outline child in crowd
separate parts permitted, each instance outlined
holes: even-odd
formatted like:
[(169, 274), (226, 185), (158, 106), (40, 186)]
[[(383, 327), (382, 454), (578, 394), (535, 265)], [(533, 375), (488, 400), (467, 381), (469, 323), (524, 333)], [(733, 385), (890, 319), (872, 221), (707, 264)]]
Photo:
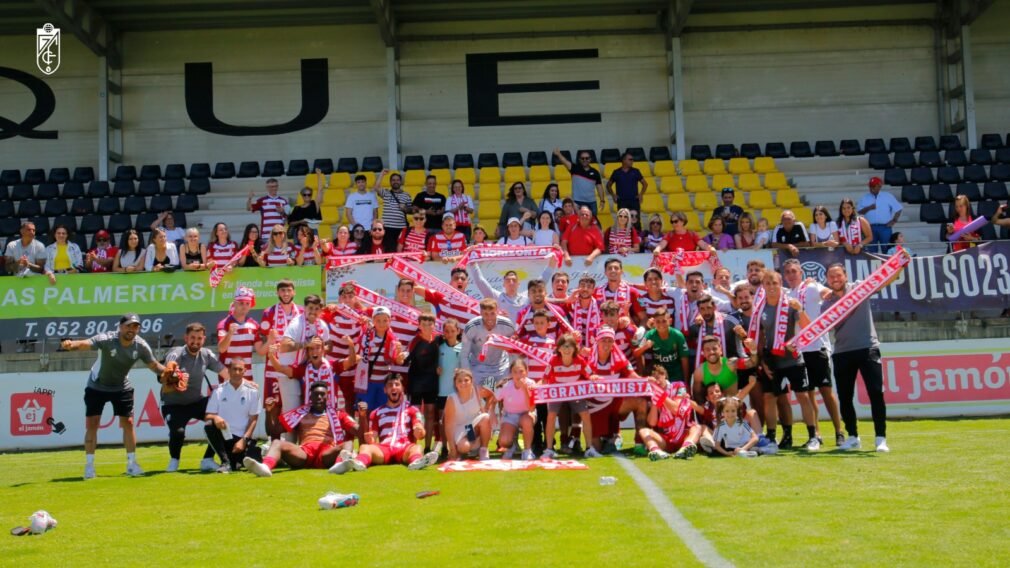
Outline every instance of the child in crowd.
[(444, 412), (447, 399), (454, 391), (453, 376), (459, 365), (461, 350), (460, 329), (458, 321), (452, 318), (446, 318), (443, 323), (443, 329), (439, 344), (438, 373), (438, 396), (436, 400), (436, 409), (438, 429), (437, 442), (434, 449), (440, 454), (444, 452), (443, 442), (445, 438)]
[(764, 248), (768, 246), (772, 239), (772, 232), (770, 229), (768, 220), (762, 217), (757, 222), (757, 235), (755, 239), (754, 246), (757, 248)]
[(744, 408), (741, 402), (735, 398), (723, 398), (718, 401), (717, 412), (721, 419), (714, 433), (714, 448), (717, 453), (725, 456), (756, 457), (758, 452), (751, 450), (758, 442), (758, 436), (751, 427), (744, 419)]
[(496, 390), (495, 396), (503, 405), (503, 413), (498, 440), (499, 451), (504, 459), (512, 459), (513, 453), (513, 445), (518, 430), (522, 434), (523, 444), (522, 460), (531, 461), (535, 459), (532, 449), (534, 418), (531, 389), (535, 383), (527, 377), (528, 369), (525, 358), (520, 357), (513, 361), (510, 368), (511, 380)]

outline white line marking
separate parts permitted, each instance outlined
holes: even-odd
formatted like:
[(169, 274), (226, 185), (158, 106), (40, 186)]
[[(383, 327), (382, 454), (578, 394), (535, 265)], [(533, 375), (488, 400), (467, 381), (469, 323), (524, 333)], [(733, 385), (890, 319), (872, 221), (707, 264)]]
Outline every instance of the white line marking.
[(653, 481), (628, 459), (619, 455), (616, 460), (621, 467), (630, 475), (643, 492), (650, 503), (657, 511), (671, 529), (703, 564), (712, 567), (733, 567), (732, 563), (718, 553), (713, 546), (679, 511)]

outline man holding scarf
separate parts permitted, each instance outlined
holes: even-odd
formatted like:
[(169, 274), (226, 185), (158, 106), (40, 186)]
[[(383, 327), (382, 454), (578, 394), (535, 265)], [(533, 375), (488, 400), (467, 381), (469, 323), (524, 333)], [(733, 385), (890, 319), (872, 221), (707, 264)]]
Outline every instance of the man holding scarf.
[[(279, 344), (288, 324), (304, 311), (294, 303), (295, 292), (294, 283), (288, 279), (282, 279), (276, 283), (276, 292), (278, 299), (278, 303), (266, 309), (261, 316), (259, 335), (267, 348)], [(286, 376), (278, 372), (268, 360), (264, 373), (264, 399), (273, 397), (279, 400), (281, 395), (280, 387)], [(277, 433), (268, 433), (272, 437)]]
[(498, 314), (498, 305), (494, 299), (486, 298), (480, 301), (480, 316), (470, 320), (463, 328), (460, 367), (469, 370), (473, 373), (475, 384), (492, 394), (497, 383), (510, 377), (509, 368), (510, 361), (507, 352), (498, 348), (488, 349), (483, 360), (481, 356), (482, 347), (491, 334), (512, 337), (516, 332), (515, 324), (507, 318)]
[[(699, 368), (704, 358), (701, 342), (702, 338), (710, 335), (715, 337), (719, 343), (721, 352), (725, 357), (735, 359), (740, 357), (735, 329), (739, 322), (729, 316), (725, 316), (716, 310), (715, 301), (709, 294), (703, 293), (698, 299), (696, 303), (698, 315), (690, 325), (687, 339), (689, 350), (690, 369), (693, 377), (695, 370)], [(693, 381), (690, 389), (696, 402), (704, 403), (704, 391), (702, 387), (697, 381)]]
[[(304, 361), (306, 357), (305, 349), (310, 341), (318, 336), (325, 346), (331, 341), (328, 326), (320, 317), (323, 306), (321, 298), (313, 294), (305, 297), (303, 313), (294, 317), (287, 326), (283, 333), (278, 352), (279, 365), (294, 366)], [(281, 412), (286, 413), (305, 404), (301, 385), (298, 380), (286, 379), (280, 381), (281, 403)]]
[(252, 357), (253, 351), (261, 355), (265, 354), (265, 347), (259, 336), (259, 324), (247, 315), (255, 305), (255, 293), (251, 288), (241, 287), (235, 292), (228, 315), (217, 324), (219, 360), (224, 366), (228, 366), (233, 358), (240, 358), (246, 363), (246, 380), (253, 380), (252, 371)]
[(397, 340), (390, 327), (391, 313), (387, 307), (379, 306), (372, 309), (372, 325), (361, 334), (358, 347), (359, 354), (354, 383), (358, 405), (359, 421), (370, 411), (386, 405), (387, 399), (384, 389), (387, 376), (391, 374), (391, 366), (404, 364), (407, 354), (402, 344)]

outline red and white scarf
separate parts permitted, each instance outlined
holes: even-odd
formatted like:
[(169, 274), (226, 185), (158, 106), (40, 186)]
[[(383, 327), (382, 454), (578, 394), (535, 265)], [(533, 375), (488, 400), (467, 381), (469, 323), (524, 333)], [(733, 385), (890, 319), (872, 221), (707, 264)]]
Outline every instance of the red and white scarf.
[(654, 255), (652, 265), (669, 274), (675, 274), (683, 268), (688, 268), (697, 266), (707, 261), (713, 264), (713, 269), (717, 268), (714, 264), (719, 262), (717, 256), (710, 251), (685, 251), (679, 248), (675, 251), (671, 252), (664, 252)]
[(556, 266), (561, 266), (564, 252), (557, 246), (522, 246), (490, 244), (478, 247), (470, 247), (462, 256), (454, 268), (464, 268), (471, 262), (492, 259), (525, 259), (548, 258), (552, 256), (556, 259)]
[(228, 262), (223, 265), (215, 267), (209, 274), (209, 284), (212, 288), (216, 288), (220, 282), (249, 252), (253, 246), (252, 241), (236, 253)]
[(852, 221), (849, 223), (842, 226), (841, 239), (844, 244), (846, 242), (852, 246), (857, 246), (861, 244), (862, 234), (862, 229), (859, 216), (854, 216)]
[(479, 360), (484, 362), (489, 348), (498, 348), (507, 352), (520, 354), (545, 365), (549, 365), (553, 354), (549, 351), (545, 349), (535, 347), (519, 341), (497, 334), (490, 334), (481, 349)]
[(613, 299), (618, 305), (622, 307), (622, 311), (623, 315), (627, 315), (627, 307), (630, 303), (631, 299), (630, 285), (622, 279), (618, 284), (618, 288), (616, 292), (611, 292), (609, 288), (609, 283), (596, 288), (593, 296), (601, 303), (607, 300), (607, 293), (613, 294)]
[(456, 304), (476, 316), (480, 314), (479, 304), (478, 300), (454, 288), (445, 282), (433, 276), (417, 266), (410, 264), (401, 256), (395, 256), (386, 263), (386, 267), (403, 278), (407, 278), (428, 289), (439, 292), (451, 303)]
[(303, 400), (308, 404), (310, 392), (312, 384), (318, 381), (324, 382), (328, 385), (327, 400), (327, 407), (344, 408), (343, 392), (338, 388), (338, 382), (332, 365), (324, 357), (319, 368), (314, 367), (310, 362), (306, 362), (305, 373), (303, 381)]
[[(283, 427), (288, 431), (293, 431), (297, 426), (311, 411), (311, 407), (308, 403), (281, 415), (279, 419)], [(333, 437), (334, 443), (338, 444), (345, 440), (346, 436), (338, 417), (338, 413), (335, 407), (328, 405), (325, 412), (330, 424), (331, 434)]]
[(598, 302), (592, 297), (589, 298), (589, 306), (585, 308), (580, 306), (581, 298), (576, 296), (572, 302), (573, 326), (577, 332), (581, 334), (581, 345), (587, 347), (595, 342), (596, 333), (601, 324), (601, 315)]
[[(774, 356), (780, 357), (785, 355), (786, 337), (788, 331), (789, 315), (789, 305), (787, 295), (784, 290), (782, 290), (775, 310), (774, 337), (771, 353)], [(794, 352), (794, 356), (798, 356), (798, 352)]]
[[(417, 308), (383, 296), (372, 290), (362, 286), (353, 281), (346, 281), (345, 286), (347, 283), (354, 285), (356, 298), (369, 307), (385, 307), (389, 309), (393, 316), (403, 320), (414, 326), (419, 326), (419, 317), (422, 311)], [(436, 331), (441, 332), (442, 325), (440, 321), (436, 321)]]
[(278, 342), (292, 319), (303, 313), (303, 308), (291, 302), (291, 313), (290, 317), (284, 308), (285, 304), (279, 303), (274, 305), (271, 311), (272, 317), (270, 323), (270, 329), (276, 330), (276, 334)]
[[(559, 327), (564, 329), (564, 333), (574, 333), (575, 329), (570, 322), (560, 307), (552, 303), (550, 297), (544, 302), (547, 311), (553, 315), (557, 322)], [(525, 322), (527, 318), (532, 319), (532, 315), (535, 310), (531, 304), (524, 308), (520, 314), (519, 321), (517, 325), (522, 326)]]
[(676, 309), (676, 326), (686, 338), (687, 337), (691, 319), (691, 303), (685, 290), (680, 290), (679, 298)]
[[(360, 335), (359, 360), (355, 370), (354, 383), (355, 390), (359, 392), (365, 392), (368, 387), (368, 383), (370, 379), (369, 372), (369, 367), (372, 362), (373, 356), (371, 350), (376, 334), (374, 327), (370, 327)], [(387, 365), (395, 365), (395, 345), (397, 341), (390, 328), (387, 328), (383, 345), (383, 356)]]
[(791, 342), (797, 352), (808, 346), (847, 318), (852, 311), (879, 291), (886, 283), (897, 275), (911, 261), (900, 247), (898, 251), (865, 279), (855, 286), (816, 319), (812, 321), (797, 334)]
[(449, 208), (454, 209), (454, 219), (458, 227), (469, 227), (471, 224), (470, 215), (462, 206), (471, 206), (468, 196), (454, 193), (448, 197), (448, 202)]
[(702, 346), (702, 340), (707, 335), (713, 335), (718, 339), (724, 355), (726, 351), (726, 344), (724, 318), (722, 314), (717, 310), (714, 317), (714, 323), (710, 333), (705, 333), (709, 330), (704, 320), (699, 328), (697, 342), (696, 351), (695, 368), (699, 367), (703, 359)]
[(417, 262), (422, 262), (426, 257), (425, 252), (404, 252), (400, 253), (392, 253), (363, 255), (341, 256), (327, 256), (326, 267), (328, 269), (336, 268), (375, 261), (388, 261), (394, 258), (400, 258)]
[(758, 286), (752, 304), (751, 318), (748, 326), (747, 333), (748, 338), (756, 343), (758, 342), (758, 338), (760, 326), (760, 318), (763, 312), (766, 300), (766, 294), (763, 286)]

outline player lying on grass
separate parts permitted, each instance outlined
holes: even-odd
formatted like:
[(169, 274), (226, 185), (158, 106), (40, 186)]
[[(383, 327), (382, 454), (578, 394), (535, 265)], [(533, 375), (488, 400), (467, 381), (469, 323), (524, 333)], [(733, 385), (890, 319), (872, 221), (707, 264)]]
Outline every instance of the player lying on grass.
[(670, 458), (670, 452), (674, 452), (673, 457), (677, 459), (690, 459), (698, 451), (696, 446), (701, 433), (701, 426), (696, 422), (691, 400), (686, 385), (681, 382), (667, 383), (665, 369), (658, 365), (654, 368), (653, 375), (663, 390), (654, 400), (647, 417), (648, 428), (643, 428), (638, 432), (649, 452), (649, 457), (652, 461)]
[(424, 439), (425, 431), (423, 416), (417, 407), (411, 406), (404, 395), (402, 377), (398, 374), (388, 374), (384, 383), (384, 393), (387, 400), (385, 404), (371, 412), (369, 422), (371, 427), (364, 435), (365, 443), (359, 447), (357, 456), (353, 458), (348, 454), (340, 454), (340, 460), (330, 469), (331, 473), (343, 474), (349, 471), (363, 471), (370, 465), (385, 465), (403, 462), (411, 470), (420, 470), (437, 462), (438, 454), (433, 451), (422, 456), (422, 448), (416, 441)]
[[(334, 465), (342, 449), (349, 449), (357, 432), (357, 425), (345, 412), (327, 404), (329, 397), (329, 384), (318, 380), (310, 386), (309, 403), (281, 415), (280, 422), (285, 430), (296, 434), (298, 444), (274, 439), (262, 463), (248, 456), (242, 461), (245, 468), (260, 477), (270, 477), (279, 460), (283, 460), (292, 469), (310, 468), (315, 469), (329, 468)], [(266, 404), (271, 407), (278, 402), (272, 398)], [(272, 408), (268, 408), (268, 420)]]

